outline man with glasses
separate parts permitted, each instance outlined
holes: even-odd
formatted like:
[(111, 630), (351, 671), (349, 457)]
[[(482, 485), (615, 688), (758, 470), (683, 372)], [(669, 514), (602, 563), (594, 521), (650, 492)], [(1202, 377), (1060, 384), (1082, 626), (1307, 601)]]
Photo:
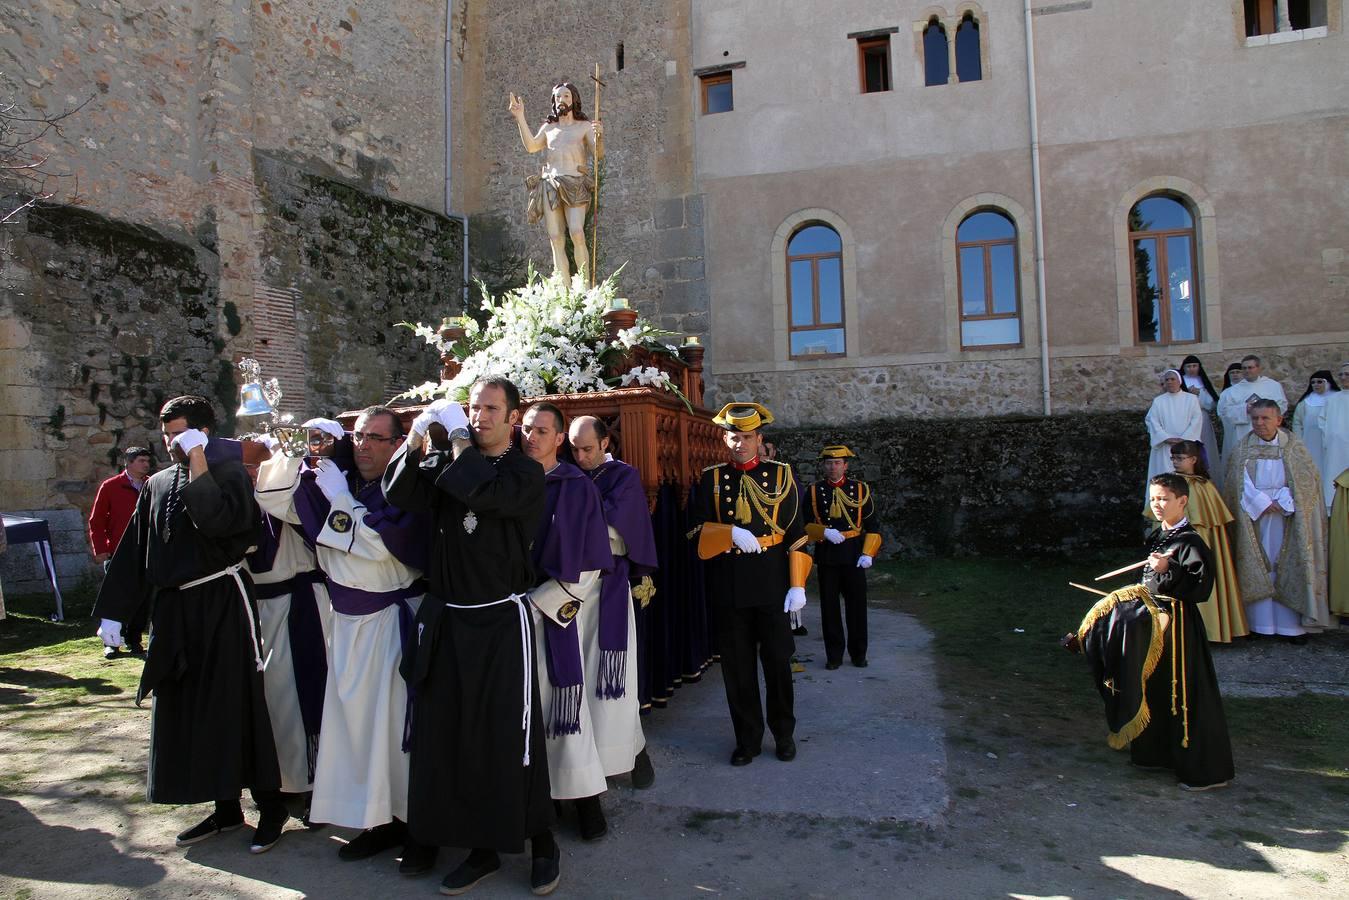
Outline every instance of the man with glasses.
[(1243, 381), (1234, 381), (1232, 385), (1223, 391), (1218, 402), (1218, 413), (1223, 425), (1223, 456), (1226, 461), (1246, 436), (1251, 433), (1250, 410), (1257, 400), (1271, 400), (1276, 403), (1280, 416), (1287, 410), (1288, 404), (1284, 390), (1280, 383), (1263, 374), (1261, 357), (1247, 354), (1242, 360)]
[(310, 819), (364, 830), (337, 852), (341, 860), (360, 860), (401, 845), (404, 850), (399, 872), (418, 875), (432, 868), (437, 850), (414, 843), (407, 833), (409, 758), (406, 752), (410, 715), (408, 691), (399, 670), (416, 611), (422, 599), (430, 526), (425, 516), (392, 506), (384, 496), (380, 480), (388, 463), (405, 438), (396, 412), (374, 405), (361, 412), (353, 431), (354, 468), (345, 473), (334, 459), (275, 456), (262, 465), (258, 480), (258, 499), (263, 508), (282, 521), (298, 523), (315, 547), (319, 568), (325, 575), (333, 610), (328, 669)]

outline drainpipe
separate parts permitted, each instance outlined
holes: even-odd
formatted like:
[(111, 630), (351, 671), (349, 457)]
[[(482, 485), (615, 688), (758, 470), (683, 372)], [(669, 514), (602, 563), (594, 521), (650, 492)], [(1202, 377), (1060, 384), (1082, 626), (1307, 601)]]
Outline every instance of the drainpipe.
[(444, 182), (444, 208), (446, 217), (459, 220), (461, 227), (462, 245), (461, 249), (462, 263), (462, 312), (467, 315), (469, 300), (469, 244), (467, 214), (452, 212), (452, 117), (453, 113), (452, 96), (452, 36), (453, 0), (446, 0), (444, 55), (444, 147), (445, 159)]
[(1031, 0), (1024, 0), (1024, 14), (1032, 176), (1032, 183), (1034, 204), (1035, 262), (1039, 326), (1043, 413), (1046, 417), (1052, 413), (1046, 292), (1041, 173), (1034, 52), (1034, 41)]

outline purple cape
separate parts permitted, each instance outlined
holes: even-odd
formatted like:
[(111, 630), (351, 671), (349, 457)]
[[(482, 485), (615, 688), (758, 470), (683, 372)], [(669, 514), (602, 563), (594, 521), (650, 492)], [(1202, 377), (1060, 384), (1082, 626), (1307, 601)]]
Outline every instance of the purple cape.
[[(536, 572), (563, 582), (577, 582), (583, 572), (597, 570), (608, 573), (614, 566), (599, 491), (579, 469), (570, 463), (560, 462), (546, 476), (547, 493), (544, 513), (535, 536), (532, 551)], [(554, 690), (553, 714), (547, 730), (550, 735), (579, 733), (580, 729), (580, 709), (583, 685), (583, 670), (578, 628), (561, 627), (545, 616), (544, 622), (549, 678)]]
[(638, 470), (622, 461), (608, 460), (589, 473), (600, 492), (606, 523), (617, 531), (626, 545), (627, 556), (614, 556), (614, 569), (602, 580), (598, 634), (600, 651), (599, 678), (595, 694), (602, 699), (617, 699), (625, 695), (629, 590), (629, 578), (648, 574), (658, 567), (653, 528), (645, 493)]

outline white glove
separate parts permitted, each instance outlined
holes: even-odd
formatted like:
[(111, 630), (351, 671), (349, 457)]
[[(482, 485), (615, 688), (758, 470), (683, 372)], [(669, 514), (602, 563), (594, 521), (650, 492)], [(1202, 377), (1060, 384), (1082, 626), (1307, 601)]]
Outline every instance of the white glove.
[(791, 587), (787, 592), (784, 605), (784, 612), (793, 613), (803, 609), (807, 600), (804, 588), (800, 587)]
[(271, 453), (275, 454), (281, 445), (279, 439), (270, 434), (260, 434), (255, 437), (256, 442), (263, 444)]
[(858, 568), (865, 569), (869, 569), (873, 563), (873, 557), (864, 554), (859, 556), (856, 564)]
[(845, 539), (841, 532), (832, 528), (826, 528), (823, 533), (825, 539), (832, 544), (841, 544)]
[(316, 484), (324, 495), (330, 502), (343, 493), (348, 493), (349, 489), (346, 477), (337, 464), (333, 460), (326, 458), (321, 458), (314, 467)]
[(757, 553), (762, 552), (763, 548), (759, 543), (757, 538), (748, 530), (737, 526), (732, 526), (731, 536), (734, 545), (740, 550), (745, 553)]
[(410, 427), (410, 435), (419, 440), (424, 438), (431, 425), (439, 421), (437, 414), (428, 409), (415, 417)]
[(436, 402), (446, 404), (437, 413), (439, 422), (444, 426), (447, 432), (452, 432), (457, 428), (469, 429), (469, 420), (461, 404), (447, 400)]
[(301, 427), (305, 429), (317, 429), (331, 436), (336, 440), (341, 440), (345, 433), (343, 428), (339, 422), (331, 419), (316, 417), (305, 422)]
[[(410, 428), (410, 432), (420, 437), (425, 437), (431, 424), (438, 422), (445, 426), (444, 416), (448, 408), (452, 406), (458, 409), (462, 416), (462, 409), (459, 405), (448, 399), (442, 399), (429, 404), (422, 413), (415, 417)], [(466, 416), (461, 424), (466, 425), (467, 421)], [(450, 426), (446, 426), (448, 431)]]
[(184, 457), (188, 456), (191, 450), (197, 447), (205, 447), (208, 442), (207, 436), (199, 430), (190, 428), (177, 435), (171, 443), (170, 450), (178, 449)]
[(123, 638), (121, 632), (121, 623), (113, 620), (106, 619), (102, 619), (96, 634), (101, 637), (105, 646), (115, 648), (122, 646), (123, 642)]

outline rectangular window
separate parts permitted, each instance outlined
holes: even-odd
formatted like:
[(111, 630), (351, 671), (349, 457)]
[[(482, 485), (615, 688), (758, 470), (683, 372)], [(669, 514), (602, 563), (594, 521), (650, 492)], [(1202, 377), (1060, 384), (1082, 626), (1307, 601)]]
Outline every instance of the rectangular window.
[(702, 105), (704, 114), (709, 114), (725, 112), (733, 110), (732, 74), (728, 71), (701, 76)]
[(858, 40), (859, 68), (862, 93), (868, 93), (891, 91), (890, 43), (889, 35), (884, 36)]

